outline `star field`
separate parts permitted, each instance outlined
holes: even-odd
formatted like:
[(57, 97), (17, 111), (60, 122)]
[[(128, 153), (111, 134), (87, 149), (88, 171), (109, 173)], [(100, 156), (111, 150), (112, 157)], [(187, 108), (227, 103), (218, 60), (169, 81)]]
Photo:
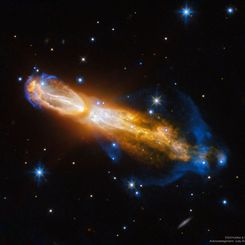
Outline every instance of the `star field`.
[[(100, 1), (73, 3), (67, 1), (55, 2), (11, 1), (2, 4), (3, 13), (1, 17), (4, 24), (1, 37), (2, 50), (1, 57), (1, 135), (0, 208), (1, 212), (0, 229), (0, 244), (209, 244), (213, 240), (230, 240), (225, 236), (244, 236), (243, 220), (244, 216), (244, 175), (243, 152), (244, 144), (242, 134), (244, 128), (242, 117), (244, 110), (244, 69), (242, 60), (244, 56), (244, 7), (241, 1), (209, 1), (189, 2), (169, 1), (117, 2), (109, 4)], [(168, 100), (169, 91), (181, 91), (191, 97), (205, 121), (227, 149), (224, 153), (216, 153), (216, 166), (218, 171), (205, 171), (214, 164), (200, 154), (197, 160), (199, 175), (192, 171), (163, 185), (153, 181), (156, 171), (148, 167), (142, 168), (139, 161), (123, 151), (120, 142), (107, 140), (80, 127), (77, 123), (45, 111), (35, 110), (25, 98), (24, 85), (30, 74), (41, 77), (43, 73), (59, 75), (71, 87), (94, 97), (93, 104), (103, 109), (112, 102), (123, 103), (134, 109), (139, 110), (152, 120), (162, 120), (166, 114), (183, 113), (184, 103), (176, 109)], [(163, 134), (171, 134), (171, 127), (164, 127)], [(196, 121), (194, 114), (190, 114), (190, 121)], [(175, 125), (179, 126), (184, 121), (178, 120)], [(46, 86), (44, 78), (39, 84)]]

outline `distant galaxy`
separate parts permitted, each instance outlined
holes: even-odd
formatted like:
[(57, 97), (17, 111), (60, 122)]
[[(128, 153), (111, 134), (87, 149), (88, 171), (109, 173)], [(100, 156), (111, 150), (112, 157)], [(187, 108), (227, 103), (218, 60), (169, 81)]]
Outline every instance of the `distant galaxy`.
[(192, 217), (190, 217), (184, 220), (178, 225), (177, 229), (180, 229), (187, 225), (192, 219)]

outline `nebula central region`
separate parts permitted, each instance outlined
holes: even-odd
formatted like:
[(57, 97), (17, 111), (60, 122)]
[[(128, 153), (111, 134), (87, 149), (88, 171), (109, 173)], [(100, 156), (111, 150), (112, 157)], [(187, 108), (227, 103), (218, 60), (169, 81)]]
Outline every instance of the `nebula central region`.
[(64, 116), (68, 117), (81, 125), (81, 131), (84, 126), (91, 129), (91, 133), (97, 132), (106, 139), (118, 143), (123, 150), (133, 157), (150, 165), (161, 167), (169, 160), (173, 160), (185, 164), (185, 162), (197, 161), (205, 164), (214, 155), (215, 149), (211, 147), (204, 151), (200, 151), (203, 147), (199, 145), (193, 145), (182, 135), (186, 135), (181, 130), (175, 127), (174, 123), (166, 119), (162, 118), (157, 119), (150, 115), (140, 112), (134, 111), (128, 108), (119, 107), (115, 105), (104, 105), (96, 103), (93, 98), (80, 93), (69, 87), (55, 77), (44, 74), (40, 76), (31, 76), (28, 80), (25, 87), (26, 97), (33, 106), (50, 110)]

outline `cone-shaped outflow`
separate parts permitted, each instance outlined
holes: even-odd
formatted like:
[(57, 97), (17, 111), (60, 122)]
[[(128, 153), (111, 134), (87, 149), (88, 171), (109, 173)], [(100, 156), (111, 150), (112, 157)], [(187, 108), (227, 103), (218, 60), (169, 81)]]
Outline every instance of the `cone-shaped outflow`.
[(26, 84), (26, 94), (29, 101), (35, 106), (43, 108), (50, 109), (56, 111), (65, 115), (75, 115), (83, 113), (86, 109), (84, 100), (76, 93), (71, 89), (59, 81), (56, 77), (44, 74), (41, 76), (37, 76), (29, 78)]

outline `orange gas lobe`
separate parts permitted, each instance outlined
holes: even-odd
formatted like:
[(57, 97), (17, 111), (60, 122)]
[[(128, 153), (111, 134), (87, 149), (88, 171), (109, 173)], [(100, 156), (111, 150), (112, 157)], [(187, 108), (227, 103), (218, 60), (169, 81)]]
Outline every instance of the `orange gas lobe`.
[(192, 147), (183, 139), (180, 136), (178, 132), (172, 124), (163, 119), (157, 120), (142, 113), (136, 112), (126, 108), (119, 108), (114, 105), (107, 106), (97, 105), (93, 99), (81, 94), (70, 88), (57, 79), (47, 79), (43, 81), (41, 77), (36, 77), (28, 82), (26, 89), (30, 101), (34, 104), (57, 113), (63, 116), (68, 116), (81, 125), (81, 131), (84, 124), (90, 128), (90, 129), (99, 133), (109, 140), (115, 141), (127, 152), (134, 157), (148, 164), (156, 166), (162, 166), (168, 160), (176, 160), (185, 162), (190, 160)]

